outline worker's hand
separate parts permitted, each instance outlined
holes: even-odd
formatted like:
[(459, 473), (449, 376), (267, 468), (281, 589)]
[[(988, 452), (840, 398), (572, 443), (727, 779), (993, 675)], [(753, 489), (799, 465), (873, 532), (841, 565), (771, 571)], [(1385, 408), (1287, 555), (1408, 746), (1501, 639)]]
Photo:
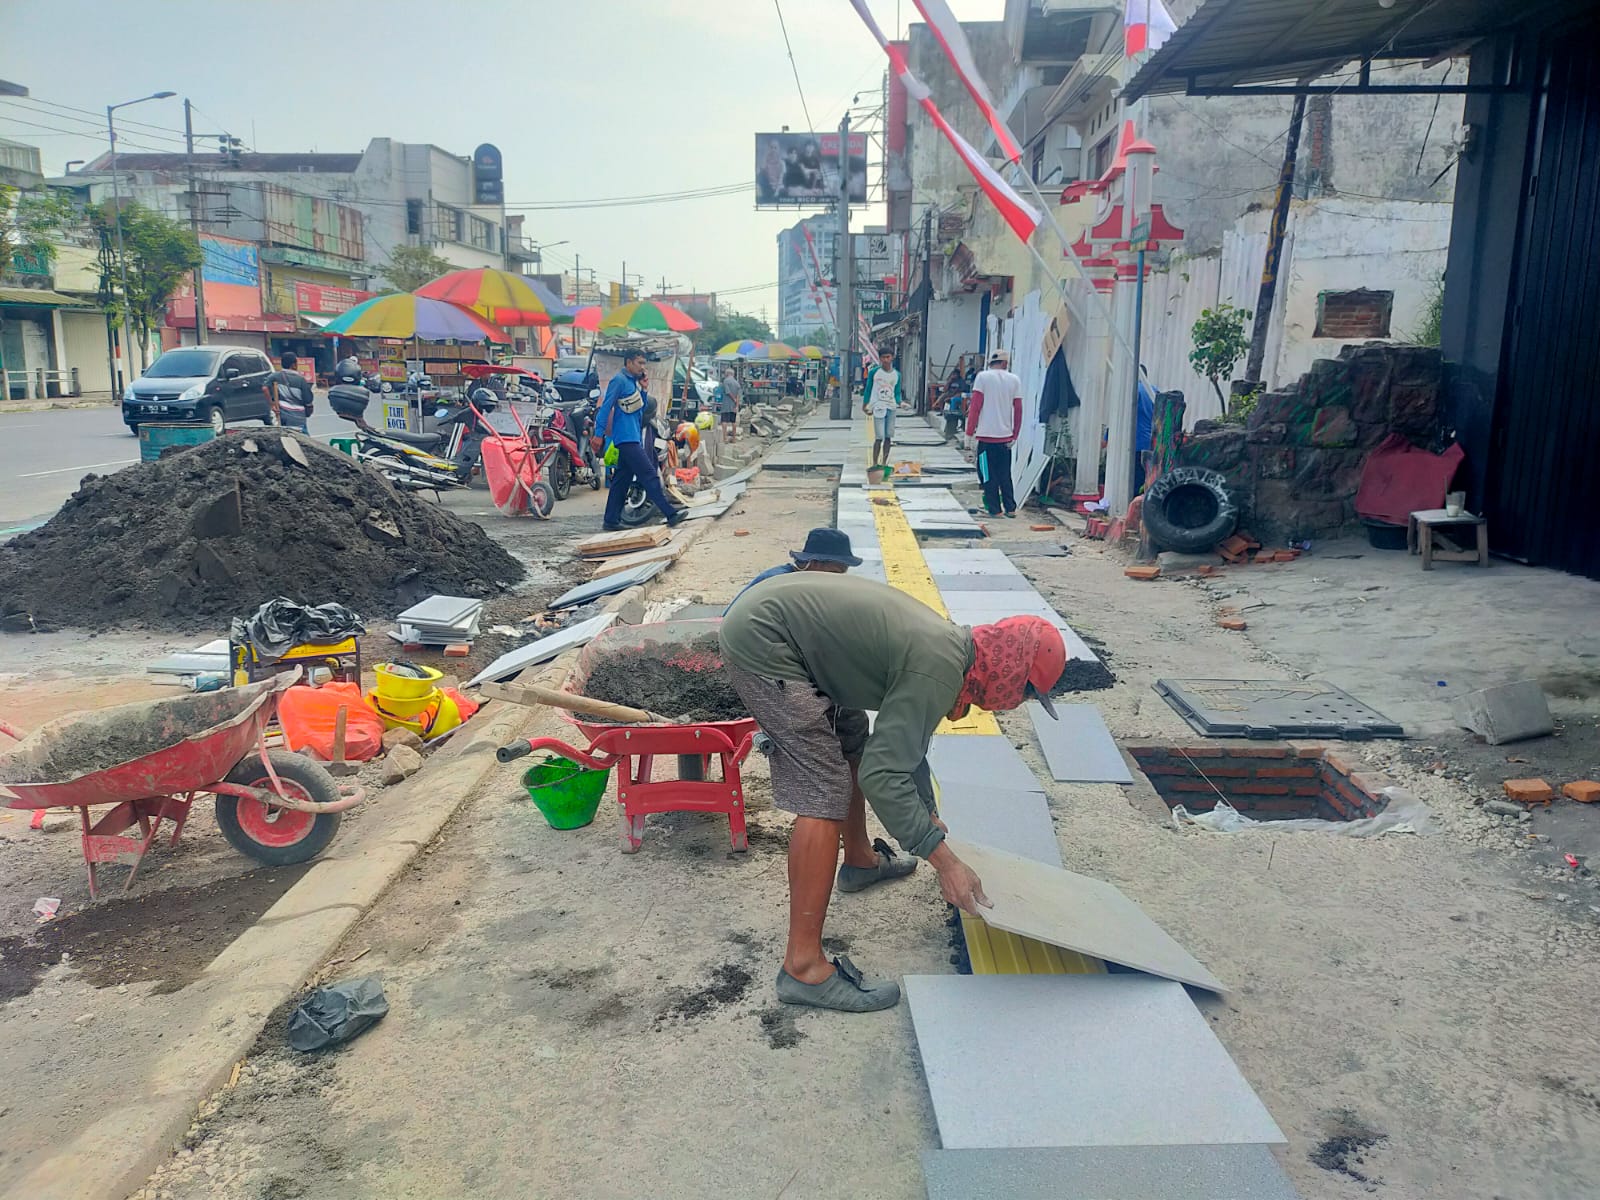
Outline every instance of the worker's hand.
[(598, 436), (594, 436), (590, 438), (590, 444), (593, 451), (597, 455), (603, 454), (605, 448), (604, 443), (604, 439)]
[(969, 915), (979, 916), (978, 906), (992, 907), (992, 903), (983, 891), (981, 881), (976, 873), (956, 856), (946, 843), (942, 843), (929, 858), (930, 865), (934, 865), (939, 877), (941, 893), (946, 901)]
[(930, 814), (930, 818), (935, 827), (947, 835), (949, 833), (947, 825), (944, 821), (937, 816)]

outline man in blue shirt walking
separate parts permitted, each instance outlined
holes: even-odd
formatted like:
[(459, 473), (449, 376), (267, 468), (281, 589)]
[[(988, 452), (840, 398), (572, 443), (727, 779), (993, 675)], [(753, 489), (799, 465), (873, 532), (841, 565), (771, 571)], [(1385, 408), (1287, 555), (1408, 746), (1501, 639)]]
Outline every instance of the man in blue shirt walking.
[(668, 526), (675, 526), (685, 520), (685, 513), (670, 501), (661, 482), (658, 467), (644, 447), (644, 428), (649, 400), (644, 384), (646, 356), (642, 350), (629, 350), (625, 356), (622, 371), (611, 380), (596, 417), (594, 441), (597, 453), (603, 454), (608, 446), (615, 446), (618, 452), (604, 514), (603, 529), (609, 532), (621, 529), (620, 518), (629, 489), (637, 483), (666, 518)]

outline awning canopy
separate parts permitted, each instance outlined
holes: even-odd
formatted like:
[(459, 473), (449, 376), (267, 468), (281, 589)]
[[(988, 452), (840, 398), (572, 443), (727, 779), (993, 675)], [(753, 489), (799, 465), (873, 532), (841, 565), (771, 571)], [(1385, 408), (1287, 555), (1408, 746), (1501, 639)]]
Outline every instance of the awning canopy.
[(30, 305), (57, 308), (95, 308), (93, 303), (51, 290), (0, 286), (0, 304), (13, 305)]
[[(1475, 41), (1524, 25), (1536, 10), (1542, 14), (1567, 5), (1580, 6), (1585, 0), (1397, 0), (1388, 8), (1373, 0), (1204, 0), (1189, 19), (1139, 69), (1122, 93), (1128, 103), (1148, 94), (1181, 93), (1203, 95), (1271, 81), (1307, 81), (1349, 64), (1381, 59), (1427, 59), (1466, 52)], [(1399, 90), (1380, 81), (1342, 87), (1343, 92)]]

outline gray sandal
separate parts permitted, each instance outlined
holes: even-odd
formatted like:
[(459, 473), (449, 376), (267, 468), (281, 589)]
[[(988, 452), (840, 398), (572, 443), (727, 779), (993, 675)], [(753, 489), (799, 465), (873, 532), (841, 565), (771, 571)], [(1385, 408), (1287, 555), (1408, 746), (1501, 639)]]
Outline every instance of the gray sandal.
[(870, 1012), (894, 1007), (900, 1000), (900, 987), (892, 981), (868, 985), (860, 972), (846, 956), (841, 955), (831, 959), (836, 972), (820, 983), (808, 985), (796, 979), (781, 967), (776, 980), (777, 994), (780, 1002), (853, 1013)]
[(873, 848), (879, 857), (879, 863), (875, 867), (865, 868), (842, 864), (837, 874), (836, 885), (840, 892), (849, 893), (858, 892), (881, 882), (901, 878), (914, 872), (917, 864), (916, 858), (908, 855), (897, 855), (882, 838), (874, 839)]

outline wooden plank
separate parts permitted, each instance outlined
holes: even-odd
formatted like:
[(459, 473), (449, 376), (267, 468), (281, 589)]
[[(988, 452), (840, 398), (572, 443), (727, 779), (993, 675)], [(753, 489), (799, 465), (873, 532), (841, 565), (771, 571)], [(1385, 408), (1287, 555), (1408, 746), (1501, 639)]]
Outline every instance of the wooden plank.
[(575, 547), (580, 557), (593, 558), (632, 552), (664, 544), (672, 537), (671, 530), (661, 524), (638, 529), (620, 530), (592, 535), (579, 541)]
[(631, 553), (604, 558), (595, 563), (593, 578), (598, 579), (651, 562), (662, 561), (673, 562), (681, 554), (684, 548), (683, 544), (666, 544)]

